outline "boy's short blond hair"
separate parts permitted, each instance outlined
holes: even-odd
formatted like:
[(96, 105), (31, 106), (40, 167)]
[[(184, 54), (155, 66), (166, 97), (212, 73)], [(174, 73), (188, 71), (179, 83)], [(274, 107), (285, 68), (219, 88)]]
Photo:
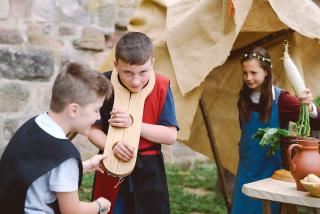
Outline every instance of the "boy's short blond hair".
[(76, 103), (82, 106), (86, 106), (86, 105), (95, 101), (99, 97), (105, 96), (108, 100), (112, 93), (112, 86), (109, 80), (101, 73), (95, 70), (89, 68), (88, 66), (72, 62), (68, 62), (64, 67), (61, 73), (59, 73), (54, 82), (52, 90), (52, 96), (50, 106), (51, 110), (58, 113), (63, 111), (66, 106), (71, 103)]
[(153, 57), (153, 45), (151, 40), (146, 34), (139, 32), (128, 32), (123, 35), (119, 40), (116, 45), (115, 55), (115, 59), (118, 63), (119, 60), (130, 65), (142, 65), (146, 63), (149, 59)]

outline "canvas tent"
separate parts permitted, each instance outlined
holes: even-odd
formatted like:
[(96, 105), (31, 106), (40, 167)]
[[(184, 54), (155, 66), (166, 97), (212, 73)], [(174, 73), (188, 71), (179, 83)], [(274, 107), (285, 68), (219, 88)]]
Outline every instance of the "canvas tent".
[[(320, 34), (320, 9), (318, 1), (306, 0), (233, 0), (232, 14), (230, 14), (230, 1), (224, 0), (142, 0), (139, 4), (135, 14), (130, 23), (129, 31), (142, 31), (152, 38), (155, 48), (155, 70), (171, 79), (171, 86), (174, 92), (176, 108), (180, 128), (179, 139), (195, 150), (208, 156), (212, 156), (206, 129), (198, 105), (201, 95), (205, 101), (212, 129), (223, 166), (232, 173), (236, 172), (238, 157), (238, 145), (240, 134), (236, 104), (242, 81), (239, 59), (242, 48), (259, 41), (268, 49), (273, 60), (274, 83), (290, 91), (290, 87), (284, 73), (281, 59), (283, 50), (283, 40), (287, 39), (290, 43), (289, 52), (297, 65), (303, 73), (307, 85), (312, 91), (315, 96), (320, 95), (320, 46), (319, 42)], [(105, 70), (111, 66), (110, 59), (100, 69)], [(264, 41), (260, 38), (271, 38), (267, 35), (280, 35)], [(286, 31), (290, 28), (294, 31)]]

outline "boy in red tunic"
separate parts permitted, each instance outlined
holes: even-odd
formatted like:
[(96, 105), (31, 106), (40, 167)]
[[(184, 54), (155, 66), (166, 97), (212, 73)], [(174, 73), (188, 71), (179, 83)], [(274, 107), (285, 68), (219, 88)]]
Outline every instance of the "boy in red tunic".
[[(176, 119), (173, 98), (168, 79), (156, 74), (156, 82), (153, 90), (145, 101), (140, 140), (136, 165), (132, 173), (124, 179), (119, 189), (117, 183), (119, 179), (100, 173), (96, 173), (93, 190), (93, 199), (103, 196), (112, 201), (112, 213), (128, 213), (143, 214), (158, 213), (163, 214), (170, 213), (169, 200), (163, 157), (161, 151), (161, 144), (172, 145), (176, 140), (178, 127)], [(116, 50), (114, 64), (115, 69), (119, 72), (119, 81), (132, 93), (139, 92), (148, 82), (150, 74), (153, 70), (154, 61), (153, 56), (153, 46), (149, 37), (142, 33), (136, 32), (129, 32), (122, 36), (116, 46)], [(129, 127), (132, 123), (132, 119), (128, 113), (120, 109), (112, 109), (113, 103), (113, 98), (106, 102), (100, 110), (101, 118), (92, 128), (89, 137), (90, 141), (102, 150), (104, 147), (109, 124), (115, 127)], [(128, 161), (132, 159), (135, 153), (133, 148), (125, 142), (117, 142), (113, 148), (113, 152), (115, 156), (124, 161)], [(111, 71), (104, 74), (109, 78), (111, 77)]]

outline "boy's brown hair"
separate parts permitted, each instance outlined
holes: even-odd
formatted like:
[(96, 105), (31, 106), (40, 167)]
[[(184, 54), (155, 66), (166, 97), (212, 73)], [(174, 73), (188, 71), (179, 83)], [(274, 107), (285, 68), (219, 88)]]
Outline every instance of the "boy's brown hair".
[(63, 111), (66, 106), (71, 103), (76, 103), (82, 106), (84, 106), (95, 101), (99, 97), (105, 96), (108, 100), (112, 93), (112, 87), (110, 82), (103, 74), (89, 68), (88, 66), (72, 62), (68, 62), (64, 67), (61, 73), (59, 73), (54, 82), (52, 90), (52, 96), (50, 106), (51, 110), (58, 113)]
[(115, 59), (117, 62), (120, 60), (130, 65), (142, 65), (146, 63), (149, 59), (153, 57), (153, 45), (151, 40), (148, 36), (143, 33), (139, 32), (129, 32), (125, 34), (124, 34), (119, 40), (116, 45), (115, 55)]

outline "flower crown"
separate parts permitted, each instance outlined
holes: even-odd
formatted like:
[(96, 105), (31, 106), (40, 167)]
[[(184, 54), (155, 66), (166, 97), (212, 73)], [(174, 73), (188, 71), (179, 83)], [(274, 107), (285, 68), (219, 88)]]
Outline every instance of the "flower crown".
[(267, 62), (271, 64), (271, 59), (260, 55), (258, 55), (255, 53), (250, 54), (246, 53), (241, 57), (241, 60), (248, 58), (254, 58), (259, 60), (263, 62)]

